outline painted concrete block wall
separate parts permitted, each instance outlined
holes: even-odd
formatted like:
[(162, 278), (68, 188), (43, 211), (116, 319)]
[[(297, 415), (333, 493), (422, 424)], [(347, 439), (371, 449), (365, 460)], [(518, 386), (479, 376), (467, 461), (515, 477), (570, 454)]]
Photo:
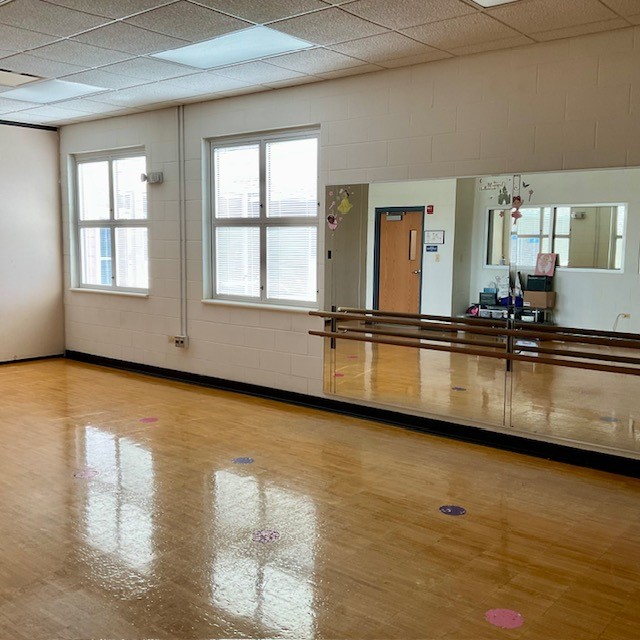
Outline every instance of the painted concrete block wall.
[(0, 125), (0, 362), (35, 357), (60, 354), (64, 349), (64, 332), (62, 294), (62, 263), (58, 171), (58, 133), (14, 126)]
[[(204, 138), (300, 126), (321, 127), (320, 195), (326, 184), (355, 183), (632, 165), (640, 164), (640, 28), (617, 31), (346, 78), (187, 106), (185, 112), (186, 135), (188, 294), (190, 349), (180, 353), (167, 342), (167, 335), (177, 330), (179, 281), (175, 111), (167, 110), (63, 127), (61, 155), (65, 169), (69, 153), (144, 143), (152, 169), (165, 170), (166, 181), (150, 200), (152, 289), (148, 299), (70, 292), (67, 257), (67, 347), (91, 353), (309, 393), (322, 395), (322, 342), (305, 334), (320, 322), (301, 313), (202, 304), (202, 154)], [(68, 233), (64, 250), (68, 257)]]

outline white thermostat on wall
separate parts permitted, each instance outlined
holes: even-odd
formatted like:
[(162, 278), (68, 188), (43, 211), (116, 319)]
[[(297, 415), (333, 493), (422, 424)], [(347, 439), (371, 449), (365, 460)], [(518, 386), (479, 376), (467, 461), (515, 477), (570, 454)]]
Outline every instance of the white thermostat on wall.
[(444, 245), (444, 238), (445, 234), (444, 230), (426, 230), (424, 233), (424, 243), (428, 245)]

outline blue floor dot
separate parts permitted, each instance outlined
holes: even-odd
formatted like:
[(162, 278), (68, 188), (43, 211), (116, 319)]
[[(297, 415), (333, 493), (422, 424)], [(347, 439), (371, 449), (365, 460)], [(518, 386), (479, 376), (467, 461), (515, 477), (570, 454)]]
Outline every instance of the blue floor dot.
[(444, 505), (439, 508), (439, 511), (446, 515), (456, 516), (460, 516), (466, 514), (466, 509), (460, 506), (454, 505)]
[(252, 464), (254, 461), (254, 459), (250, 457), (240, 457), (233, 459), (233, 463), (236, 464)]
[(468, 390), (464, 387), (458, 386), (453, 386), (452, 389), (454, 391), (464, 391)]
[(616, 423), (620, 421), (616, 418), (611, 416), (602, 416), (600, 419), (600, 421), (607, 423)]

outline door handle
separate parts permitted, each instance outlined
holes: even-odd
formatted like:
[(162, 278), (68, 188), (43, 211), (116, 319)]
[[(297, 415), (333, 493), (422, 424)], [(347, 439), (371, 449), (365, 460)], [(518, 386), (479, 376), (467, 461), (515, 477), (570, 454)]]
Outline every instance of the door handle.
[(417, 270), (412, 271), (413, 274), (421, 274), (421, 270), (419, 269)]

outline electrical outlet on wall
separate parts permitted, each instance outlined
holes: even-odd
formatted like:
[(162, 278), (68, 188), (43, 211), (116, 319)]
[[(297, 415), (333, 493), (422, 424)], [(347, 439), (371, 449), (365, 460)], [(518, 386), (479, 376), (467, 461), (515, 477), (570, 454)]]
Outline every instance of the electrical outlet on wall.
[(180, 348), (187, 348), (189, 340), (188, 336), (179, 335), (173, 337), (173, 342), (175, 347)]

